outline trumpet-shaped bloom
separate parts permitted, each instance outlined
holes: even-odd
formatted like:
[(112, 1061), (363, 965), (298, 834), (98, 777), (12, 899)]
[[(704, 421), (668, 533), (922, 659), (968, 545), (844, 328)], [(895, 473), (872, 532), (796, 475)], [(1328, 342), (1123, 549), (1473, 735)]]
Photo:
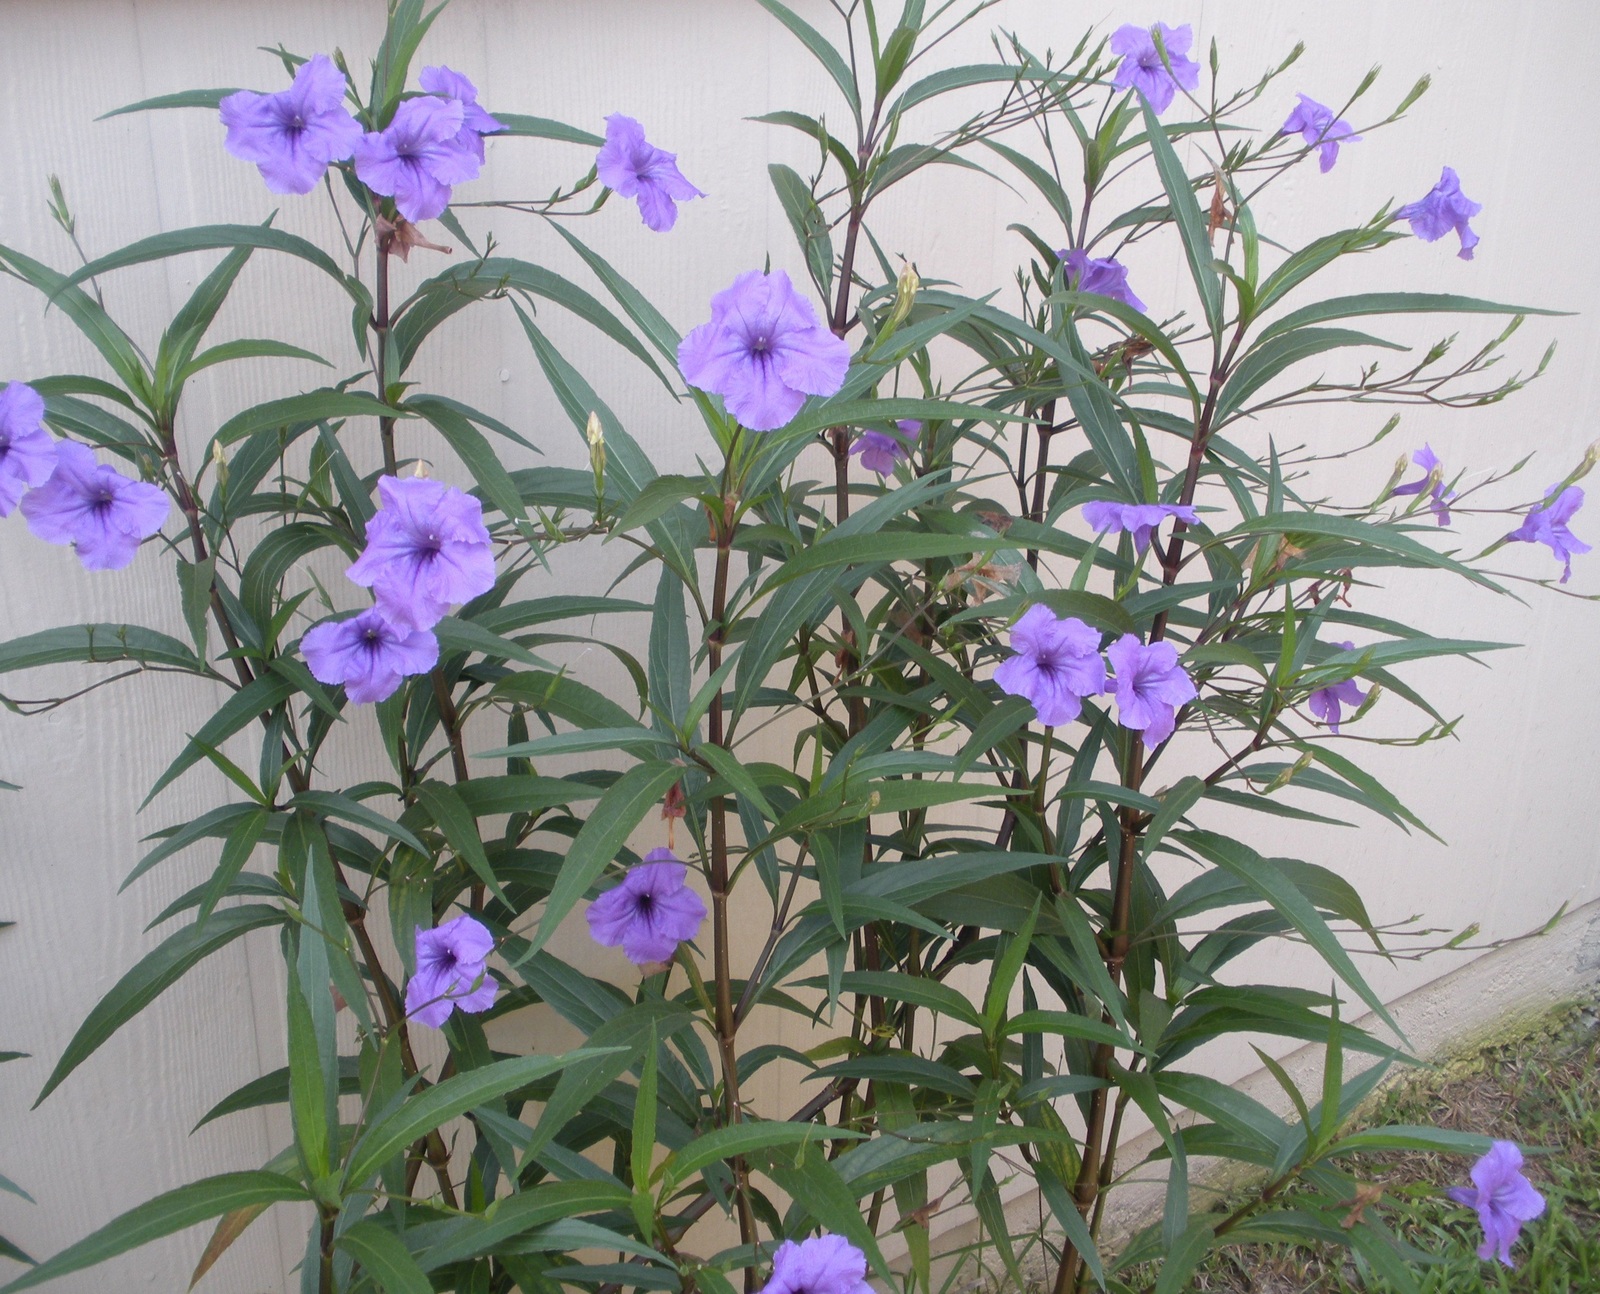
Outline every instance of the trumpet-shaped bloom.
[(677, 216), (677, 202), (706, 196), (683, 176), (676, 165), (676, 155), (647, 143), (642, 125), (632, 118), (619, 113), (606, 117), (606, 140), (596, 156), (597, 174), (602, 183), (623, 197), (636, 199), (644, 223), (655, 232), (666, 232), (674, 226)]
[(379, 607), (370, 607), (354, 617), (337, 621), (327, 621), (310, 628), (302, 638), (301, 651), (313, 676), (327, 685), (343, 684), (350, 701), (361, 704), (383, 701), (397, 690), (405, 676), (427, 673), (438, 663), (439, 643), (431, 631), (398, 628), (390, 623)]
[(442, 1027), (453, 1009), (476, 1014), (492, 1007), (499, 987), (487, 968), (487, 959), (494, 949), (494, 938), (487, 928), (470, 915), (462, 914), (431, 930), (415, 929), (415, 971), (406, 989), (406, 1016), (434, 1028)]
[(830, 396), (841, 388), (850, 362), (850, 347), (820, 324), (810, 303), (795, 290), (787, 274), (780, 270), (769, 274), (754, 270), (740, 275), (730, 287), (712, 298), (712, 319), (691, 331), (680, 344), (678, 358), (683, 377), (692, 385), (723, 396), (729, 412), (753, 432), (779, 429), (794, 419), (808, 395)]
[(1128, 270), (1113, 258), (1090, 258), (1084, 249), (1059, 250), (1058, 255), (1063, 261), (1073, 287), (1078, 291), (1103, 295), (1142, 312), (1146, 309), (1145, 304), (1133, 294), (1128, 285)]
[(1590, 552), (1592, 547), (1573, 536), (1566, 524), (1582, 506), (1585, 498), (1582, 488), (1568, 485), (1552, 502), (1549, 497), (1557, 489), (1553, 485), (1546, 493), (1546, 503), (1528, 513), (1521, 527), (1506, 537), (1508, 541), (1540, 542), (1546, 545), (1557, 559), (1565, 563), (1560, 582), (1564, 584), (1570, 579), (1572, 556)]
[(56, 441), (43, 427), (44, 401), (33, 388), (22, 382), (13, 381), (0, 391), (0, 517), (9, 516), (16, 508), (25, 490), (43, 485), (53, 473), (57, 462)]
[(379, 479), (380, 508), (366, 524), (367, 547), (346, 573), (353, 582), (372, 589), (388, 621), (400, 630), (429, 630), (454, 606), (487, 592), (495, 581), (494, 556), (479, 500), (433, 479), (385, 477)]
[(1192, 506), (1173, 504), (1128, 504), (1112, 501), (1095, 500), (1084, 505), (1083, 514), (1086, 522), (1098, 532), (1132, 532), (1136, 551), (1141, 555), (1149, 544), (1154, 531), (1164, 519), (1171, 517), (1181, 518), (1188, 525), (1197, 524), (1198, 519)]
[[(1413, 454), (1412, 461), (1423, 470), (1424, 476), (1419, 480), (1396, 487), (1391, 493), (1391, 497), (1417, 495), (1427, 488), (1431, 498), (1429, 506), (1440, 526), (1450, 525), (1449, 501), (1455, 498), (1455, 491), (1446, 491), (1442, 474), (1442, 463), (1426, 443), (1423, 448)], [(1440, 470), (1440, 476), (1429, 483), (1436, 469)]]
[(465, 76), (443, 65), (423, 68), (418, 80), (423, 90), (442, 99), (459, 102), (463, 111), (462, 124), (455, 141), (458, 146), (471, 150), (481, 164), (486, 159), (482, 135), (504, 130), (504, 125), (478, 104), (476, 86)]
[(1523, 1223), (1539, 1217), (1545, 1210), (1545, 1200), (1521, 1172), (1523, 1157), (1517, 1146), (1509, 1141), (1495, 1140), (1489, 1151), (1477, 1161), (1471, 1171), (1473, 1187), (1452, 1187), (1447, 1190), (1448, 1196), (1457, 1203), (1477, 1210), (1485, 1238), (1476, 1253), (1485, 1261), (1495, 1257), (1505, 1266), (1514, 1266), (1510, 1252)]
[(895, 432), (866, 429), (860, 433), (850, 451), (851, 455), (859, 455), (863, 466), (883, 477), (893, 473), (897, 462), (908, 460), (911, 445), (915, 444), (922, 428), (921, 421), (902, 420), (895, 423)]
[(771, 1277), (759, 1294), (871, 1294), (871, 1287), (866, 1281), (866, 1260), (864, 1254), (841, 1236), (825, 1233), (799, 1242), (786, 1241), (775, 1251)]
[(703, 900), (685, 885), (687, 867), (668, 850), (657, 848), (628, 870), (621, 883), (598, 897), (585, 912), (593, 938), (604, 946), (621, 946), (629, 960), (640, 966), (670, 961), (679, 943), (695, 937), (707, 913)]
[(170, 511), (169, 497), (158, 487), (124, 477), (109, 466), (99, 465), (89, 447), (73, 441), (61, 441), (56, 444), (56, 466), (45, 483), (22, 497), (20, 507), (31, 531), (39, 538), (52, 543), (73, 545), (82, 564), (89, 570), (118, 570), (131, 564), (141, 542), (159, 532)]
[(1299, 133), (1307, 146), (1319, 148), (1319, 168), (1324, 174), (1332, 169), (1337, 160), (1340, 144), (1357, 142), (1362, 139), (1345, 120), (1335, 118), (1333, 110), (1301, 93), (1297, 95), (1299, 102), (1279, 131), (1283, 134)]
[[(1174, 28), (1158, 22), (1155, 29), (1144, 28), (1129, 24), (1119, 28), (1110, 39), (1111, 52), (1123, 56), (1112, 80), (1113, 85), (1121, 89), (1134, 88), (1143, 93), (1158, 114), (1170, 106), (1178, 87), (1192, 91), (1199, 85), (1199, 65), (1187, 57), (1192, 44), (1192, 28), (1187, 24)], [(1156, 44), (1152, 30), (1159, 31), (1171, 68), (1169, 73)]]
[(318, 54), (300, 66), (289, 89), (268, 95), (241, 90), (220, 100), (220, 119), (227, 129), (225, 148), (236, 157), (256, 164), (270, 191), (277, 193), (307, 194), (317, 185), (330, 163), (349, 159), (363, 132), (343, 105), (347, 80), (326, 55)]
[(1458, 176), (1452, 168), (1445, 166), (1440, 181), (1421, 199), (1398, 209), (1394, 218), (1409, 220), (1414, 235), (1426, 242), (1436, 241), (1453, 230), (1458, 234), (1460, 244), (1459, 259), (1472, 260), (1479, 237), (1469, 226), (1468, 221), (1482, 210), (1481, 205), (1470, 200), (1462, 193)]
[(459, 100), (426, 95), (402, 101), (385, 130), (363, 134), (353, 149), (357, 177), (373, 192), (393, 197), (399, 213), (411, 222), (438, 217), (450, 203), (453, 185), (477, 178), (481, 161), (473, 142), (482, 147), (473, 130), (464, 129), (465, 105)]
[(1164, 641), (1144, 646), (1135, 633), (1122, 636), (1106, 650), (1114, 672), (1114, 680), (1105, 690), (1115, 693), (1118, 710), (1118, 721), (1122, 726), (1142, 733), (1147, 745), (1154, 747), (1167, 739), (1174, 730), (1177, 708), (1195, 698), (1197, 690), (1179, 662), (1177, 652), (1172, 644)]
[(1100, 632), (1077, 618), (1058, 618), (1043, 604), (1035, 604), (1017, 622), (1011, 632), (1010, 644), (1015, 654), (996, 667), (995, 681), (1005, 693), (1024, 697), (1034, 704), (1042, 724), (1058, 726), (1075, 721), (1080, 716), (1083, 697), (1100, 694), (1105, 688), (1106, 668), (1099, 654)]
[[(1356, 709), (1365, 701), (1367, 693), (1361, 689), (1356, 679), (1352, 678), (1313, 691), (1308, 698), (1308, 706), (1314, 716), (1326, 722), (1333, 733), (1338, 734), (1344, 705)], [(1334, 645), (1343, 651), (1354, 651), (1354, 644), (1350, 642), (1341, 642)]]

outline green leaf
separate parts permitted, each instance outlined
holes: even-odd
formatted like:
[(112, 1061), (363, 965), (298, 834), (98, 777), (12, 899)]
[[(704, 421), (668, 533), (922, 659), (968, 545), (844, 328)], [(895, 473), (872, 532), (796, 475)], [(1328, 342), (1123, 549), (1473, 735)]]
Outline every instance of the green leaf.
[(1408, 348), (1365, 333), (1341, 328), (1306, 327), (1277, 334), (1260, 342), (1244, 355), (1223, 389), (1216, 406), (1215, 421), (1219, 425), (1240, 409), (1249, 398), (1274, 378), (1295, 364), (1337, 348), (1358, 347), (1377, 347), (1401, 351)]
[(345, 795), (333, 792), (307, 791), (300, 793), (290, 800), (287, 807), (306, 809), (319, 816), (337, 818), (375, 831), (424, 855), (429, 855), (431, 851), (415, 834), (399, 823)]
[(782, 1150), (770, 1157), (766, 1171), (780, 1187), (830, 1233), (843, 1236), (867, 1257), (875, 1273), (893, 1288), (893, 1275), (872, 1231), (864, 1218), (854, 1188), (845, 1182), (835, 1161), (830, 1161), (818, 1145), (806, 1144), (795, 1154)]
[(263, 904), (250, 904), (218, 911), (203, 925), (192, 925), (174, 933), (144, 957), (100, 1000), (77, 1030), (35, 1102), (36, 1108), (62, 1081), (114, 1033), (198, 963), (248, 931), (280, 923), (286, 918), (278, 908)]
[(1405, 558), (1408, 565), (1432, 567), (1450, 571), (1496, 592), (1504, 591), (1495, 582), (1473, 569), (1437, 552), (1410, 536), (1408, 529), (1399, 525), (1383, 525), (1317, 512), (1280, 512), (1245, 520), (1219, 539), (1219, 543), (1241, 535), (1278, 534), (1333, 539), (1370, 547)]
[(222, 363), (251, 358), (277, 358), (300, 359), (331, 367), (330, 361), (307, 349), (271, 339), (241, 339), (212, 347), (200, 353), (179, 371), (178, 380), (180, 384), (207, 368)]
[(433, 1294), (433, 1286), (401, 1239), (375, 1219), (369, 1218), (357, 1223), (337, 1237), (336, 1247), (348, 1253), (359, 1262), (373, 1282), (374, 1289), (386, 1294)]
[(115, 109), (103, 114), (94, 120), (103, 120), (120, 115), (142, 111), (177, 108), (202, 108), (216, 110), (223, 98), (237, 92), (237, 88), (191, 90), (154, 97)]
[(481, 840), (473, 814), (453, 786), (434, 780), (427, 780), (416, 785), (414, 789), (421, 804), (444, 834), (456, 856), (465, 862), (501, 903), (512, 906), (501, 889)]
[[(290, 1100), (290, 1073), (288, 1067), (282, 1067), (243, 1084), (208, 1110), (191, 1131), (228, 1114), (274, 1104), (284, 1104)], [(362, 1091), (359, 1069), (359, 1057), (341, 1057), (339, 1063), (338, 1092), (342, 1095), (357, 1095)]]
[(1480, 313), (1510, 315), (1561, 315), (1567, 312), (1519, 305), (1511, 305), (1451, 294), (1403, 292), (1361, 294), (1335, 298), (1309, 305), (1282, 317), (1263, 331), (1258, 341), (1306, 326), (1343, 318), (1414, 313)]
[(645, 1049), (641, 1074), (636, 1096), (631, 1134), (630, 1160), (631, 1180), (633, 1184), (632, 1206), (640, 1235), (648, 1242), (653, 1241), (655, 1233), (654, 1200), (649, 1191), (656, 1139), (659, 1068), (657, 1036), (652, 1022)]
[(190, 252), (248, 247), (280, 251), (306, 261), (331, 276), (344, 288), (347, 276), (337, 263), (317, 246), (303, 238), (265, 225), (213, 225), (166, 232), (145, 238), (87, 264), (65, 279), (60, 290), (68, 290), (89, 279), (98, 277), (117, 269)]
[(251, 809), (235, 824), (230, 826), (217, 868), (207, 882), (198, 906), (195, 924), (202, 925), (215, 909), (220, 899), (228, 894), (234, 880), (247, 862), (270, 820), (270, 815), (264, 809)]
[(602, 136), (546, 118), (498, 111), (492, 114), (504, 129), (495, 132), (496, 136), (516, 136), (541, 138), (598, 148), (606, 142)]
[(66, 286), (66, 276), (14, 250), (0, 246), (0, 262), (41, 292), (71, 320), (94, 346), (131, 394), (148, 405), (152, 399), (148, 370), (143, 357), (131, 339), (112, 321), (98, 301), (80, 288)]
[(1343, 981), (1360, 996), (1397, 1036), (1405, 1037), (1381, 999), (1369, 987), (1332, 931), (1299, 887), (1269, 861), (1237, 841), (1198, 828), (1180, 832), (1182, 843), (1239, 879), (1287, 919)]
[[(302, 989), (295, 965), (292, 961), (287, 970), (287, 1019), (289, 1074), (289, 1101), (295, 1140), (308, 1180), (314, 1182), (327, 1175), (331, 1168), (330, 1149), (329, 1111), (324, 1100), (324, 1088), (318, 1039), (311, 1008)], [(320, 935), (308, 930), (301, 934), (302, 939), (318, 939)], [(322, 985), (316, 985), (316, 990), (325, 991)]]
[(447, 1078), (375, 1120), (353, 1147), (344, 1180), (353, 1189), (367, 1182), (382, 1164), (418, 1138), (468, 1111), (575, 1063), (599, 1056), (600, 1051), (580, 1049), (563, 1055), (514, 1057)]
[(12, 1294), (107, 1261), (125, 1252), (233, 1210), (281, 1201), (303, 1201), (311, 1198), (305, 1188), (287, 1178), (271, 1173), (257, 1171), (220, 1174), (167, 1192), (123, 1214), (110, 1223), (6, 1285), (0, 1294)]
[(480, 1216), (461, 1217), (443, 1238), (421, 1254), (421, 1265), (429, 1272), (475, 1255), (491, 1251), (538, 1226), (588, 1213), (602, 1213), (627, 1209), (630, 1197), (627, 1189), (614, 1181), (575, 1180), (544, 1183), (494, 1201)]
[(1214, 1238), (1213, 1223), (1201, 1216), (1189, 1223), (1168, 1247), (1153, 1294), (1182, 1294), (1190, 1288), (1190, 1278), (1208, 1251)]
[(215, 435), (216, 443), (227, 445), (258, 432), (284, 429), (300, 424), (312, 424), (325, 420), (367, 416), (400, 418), (412, 416), (405, 410), (390, 406), (369, 393), (341, 391), (331, 388), (322, 389), (270, 401), (249, 408), (231, 418), (220, 427)]
[(1023, 1011), (1005, 1022), (1004, 1031), (1006, 1035), (1036, 1033), (1048, 1033), (1077, 1038), (1125, 1049), (1142, 1050), (1118, 1030), (1102, 1021), (1081, 1016), (1069, 1011), (1047, 1010)]
[(878, 971), (856, 971), (845, 973), (840, 983), (841, 990), (915, 1004), (978, 1028), (982, 1028), (982, 1017), (966, 995), (938, 980), (896, 972)]
[(668, 1157), (657, 1171), (668, 1193), (674, 1190), (708, 1165), (778, 1147), (832, 1140), (864, 1140), (864, 1133), (803, 1122), (775, 1121), (747, 1122), (714, 1129), (701, 1135)]
[(467, 418), (440, 402), (422, 396), (406, 401), (403, 406), (416, 412), (436, 429), (467, 468), (490, 503), (505, 516), (514, 520), (526, 520), (526, 514), (518, 490), (485, 437)]
[(0, 673), (62, 663), (113, 663), (129, 661), (198, 673), (208, 673), (205, 663), (186, 645), (171, 636), (135, 625), (98, 623), (63, 627), (42, 631), (0, 644)]
[(476, 652), (491, 660), (514, 660), (542, 670), (551, 669), (549, 663), (511, 639), (494, 632), (478, 622), (447, 615), (435, 625), (434, 632), (443, 651)]
[(828, 222), (806, 182), (788, 165), (773, 163), (767, 166), (772, 184), (792, 228), (813, 280), (825, 299), (829, 297), (833, 278), (833, 246)]
[(682, 765), (652, 760), (628, 771), (604, 793), (571, 845), (546, 905), (536, 932), (523, 957), (539, 952), (566, 916), (611, 863), (648, 811), (684, 773)]
[(1219, 335), (1222, 327), (1223, 305), (1221, 282), (1214, 266), (1214, 259), (1207, 227), (1188, 177), (1152, 107), (1141, 92), (1140, 101), (1152, 155), (1172, 209), (1193, 280), (1200, 297), (1209, 330), (1213, 336)]
[(841, 55), (823, 36), (779, 0), (757, 0), (760, 4), (800, 40), (828, 73), (843, 94), (859, 123), (861, 114), (861, 102), (853, 74)]

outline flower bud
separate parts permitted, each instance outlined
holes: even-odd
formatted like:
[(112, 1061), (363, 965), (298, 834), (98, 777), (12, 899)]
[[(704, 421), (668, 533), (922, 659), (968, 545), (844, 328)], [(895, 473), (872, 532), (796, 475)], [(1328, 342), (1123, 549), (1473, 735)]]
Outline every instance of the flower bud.
[(221, 443), (213, 440), (211, 448), (211, 457), (217, 478), (219, 489), (225, 491), (227, 486), (228, 478), (228, 464)]
[(589, 451), (591, 464), (597, 483), (603, 481), (606, 459), (603, 427), (597, 413), (592, 411), (588, 416), (585, 433)]
[(908, 316), (915, 302), (916, 295), (920, 289), (921, 281), (912, 263), (908, 261), (903, 267), (897, 279), (895, 303), (885, 324), (885, 331), (891, 331), (899, 326)]
[(420, 458), (415, 461), (412, 476), (417, 479), (426, 479), (429, 474), (428, 466), (426, 460)]

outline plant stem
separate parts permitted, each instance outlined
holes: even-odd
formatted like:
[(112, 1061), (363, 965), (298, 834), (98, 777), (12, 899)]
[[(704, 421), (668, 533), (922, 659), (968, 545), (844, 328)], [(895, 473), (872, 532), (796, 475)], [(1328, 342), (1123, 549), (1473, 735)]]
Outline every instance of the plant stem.
[[(387, 401), (387, 345), (389, 337), (389, 240), (381, 235), (377, 240), (374, 330), (376, 335), (373, 364), (378, 400)], [(379, 420), (385, 474), (392, 476), (397, 475), (397, 460), (394, 436), (394, 418), (382, 415)]]
[[(713, 908), (713, 959), (716, 1026), (723, 1076), (725, 1124), (732, 1125), (742, 1119), (735, 1037), (738, 1023), (733, 1004), (729, 915), (729, 854), (725, 797), (719, 794), (711, 800), (710, 886)], [(710, 622), (707, 637), (708, 668), (713, 676), (721, 668), (726, 629), (727, 600), (734, 508), (730, 487), (733, 477), (733, 459), (740, 447), (737, 432), (724, 467), (720, 516), (713, 518), (716, 555)], [(748, 1247), (756, 1243), (755, 1222), (749, 1196), (748, 1170), (742, 1158), (734, 1161), (741, 1242)], [(725, 720), (720, 689), (713, 695), (707, 714), (708, 738), (712, 744), (726, 747)], [(746, 1294), (754, 1291), (755, 1269), (752, 1265), (745, 1268)]]

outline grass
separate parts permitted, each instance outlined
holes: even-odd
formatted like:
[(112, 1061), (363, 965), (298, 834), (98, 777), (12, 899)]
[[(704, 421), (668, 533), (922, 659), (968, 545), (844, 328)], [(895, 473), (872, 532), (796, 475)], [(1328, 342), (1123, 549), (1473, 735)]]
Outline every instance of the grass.
[[(1515, 1141), (1527, 1151), (1539, 1148), (1551, 1153), (1528, 1155), (1524, 1171), (1548, 1202), (1544, 1216), (1525, 1226), (1512, 1254), (1519, 1266), (1513, 1271), (1475, 1256), (1481, 1236), (1475, 1214), (1443, 1198), (1438, 1188), (1468, 1182), (1468, 1159), (1423, 1153), (1387, 1153), (1345, 1162), (1360, 1179), (1385, 1186), (1379, 1214), (1401, 1237), (1439, 1260), (1418, 1274), (1423, 1294), (1452, 1294), (1481, 1290), (1517, 1294), (1574, 1294), (1600, 1290), (1600, 1016), (1593, 1007), (1573, 1006), (1549, 1014), (1522, 1030), (1435, 1069), (1412, 1074), (1380, 1096), (1366, 1123), (1428, 1124)], [(1359, 1270), (1347, 1251), (1284, 1245), (1259, 1245), (1219, 1250), (1196, 1273), (1188, 1289), (1213, 1294), (1392, 1294), (1389, 1283)], [(1283, 1200), (1292, 1207), (1292, 1191)]]

